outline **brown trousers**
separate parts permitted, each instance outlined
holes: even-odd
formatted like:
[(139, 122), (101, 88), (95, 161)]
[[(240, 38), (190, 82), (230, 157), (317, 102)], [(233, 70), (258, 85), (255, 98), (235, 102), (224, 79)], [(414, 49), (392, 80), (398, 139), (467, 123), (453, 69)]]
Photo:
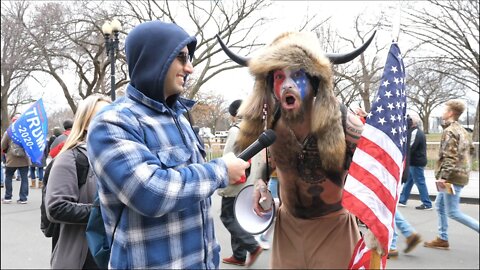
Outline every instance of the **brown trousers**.
[(360, 238), (360, 234), (358, 228), (355, 217), (344, 209), (326, 216), (320, 217), (313, 219), (300, 219), (293, 216), (282, 206), (277, 213), (272, 249), (272, 254), (270, 264), (272, 269), (346, 269), (349, 263), (356, 244)]

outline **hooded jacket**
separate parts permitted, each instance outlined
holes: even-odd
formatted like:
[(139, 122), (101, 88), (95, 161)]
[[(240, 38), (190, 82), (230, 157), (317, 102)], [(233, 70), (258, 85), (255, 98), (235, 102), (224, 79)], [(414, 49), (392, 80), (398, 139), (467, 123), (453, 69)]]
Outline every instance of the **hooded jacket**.
[(166, 75), (171, 64), (181, 50), (182, 50), (186, 45), (192, 58), (196, 47), (196, 41), (195, 37), (190, 37), (182, 28), (179, 33), (179, 27), (173, 24), (165, 23), (158, 21), (153, 21), (138, 25), (135, 29), (128, 34), (125, 47), (130, 79), (130, 85), (137, 89), (146, 96), (156, 101), (161, 103), (165, 102), (164, 92), (163, 88)]
[[(190, 55), (195, 51), (196, 40), (175, 24), (152, 21), (138, 25), (128, 33), (125, 45), (128, 66), (131, 80), (124, 97), (103, 108), (92, 121), (88, 134), (88, 153), (92, 168), (98, 178), (99, 197), (108, 237), (113, 240), (109, 268), (138, 269), (207, 269), (218, 268), (220, 248), (215, 238), (213, 220), (210, 213), (211, 203), (210, 197), (217, 188), (226, 186), (229, 178), (224, 160), (218, 159), (206, 163), (204, 159), (204, 149), (184, 114), (194, 103), (189, 100), (174, 96), (165, 101), (163, 86), (168, 69), (182, 48), (188, 46)], [(118, 219), (119, 220), (114, 237), (113, 232)]]
[(322, 163), (326, 169), (338, 172), (342, 170), (345, 158), (346, 146), (339, 104), (333, 92), (333, 73), (330, 61), (320, 50), (320, 45), (317, 37), (311, 33), (288, 32), (279, 36), (261, 52), (250, 60), (248, 65), (250, 72), (255, 78), (254, 92), (242, 104), (238, 112), (243, 118), (240, 134), (237, 139), (237, 144), (241, 151), (255, 141), (263, 130), (264, 126), (262, 122), (264, 104), (267, 104), (267, 127), (272, 128), (275, 105), (275, 98), (269, 80), (269, 73), (274, 70), (288, 67), (294, 69), (302, 69), (311, 76), (317, 78), (319, 82), (315, 90), (316, 95), (311, 126), (311, 132), (317, 139), (317, 144)]

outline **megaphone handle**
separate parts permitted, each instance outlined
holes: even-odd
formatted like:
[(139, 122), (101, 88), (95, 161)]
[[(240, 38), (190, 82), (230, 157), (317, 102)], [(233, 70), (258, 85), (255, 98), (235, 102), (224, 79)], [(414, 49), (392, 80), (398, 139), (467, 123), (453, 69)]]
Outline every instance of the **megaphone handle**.
[(263, 193), (267, 195), (265, 197), (261, 197), (259, 201), (260, 206), (266, 211), (270, 209), (271, 209), (272, 205), (272, 201), (273, 199), (271, 193), (268, 191), (267, 191)]

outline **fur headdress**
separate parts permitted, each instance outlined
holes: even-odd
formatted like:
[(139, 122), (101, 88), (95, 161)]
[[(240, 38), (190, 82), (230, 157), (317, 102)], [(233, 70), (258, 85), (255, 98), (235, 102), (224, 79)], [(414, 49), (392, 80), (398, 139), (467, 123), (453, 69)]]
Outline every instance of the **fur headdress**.
[(268, 127), (271, 127), (274, 111), (274, 95), (267, 77), (270, 71), (287, 67), (293, 69), (302, 69), (311, 76), (317, 77), (319, 81), (318, 88), (314, 90), (316, 96), (311, 125), (311, 133), (316, 136), (321, 159), (326, 169), (341, 170), (344, 160), (346, 147), (339, 105), (333, 91), (333, 75), (330, 60), (319, 52), (320, 45), (317, 37), (312, 34), (293, 32), (288, 32), (279, 36), (257, 56), (249, 60), (249, 68), (251, 73), (255, 78), (254, 90), (240, 108), (239, 113), (243, 118), (240, 128), (240, 132), (237, 138), (237, 146), (242, 149), (253, 143), (261, 133), (265, 126), (262, 121), (264, 104), (266, 104)]
[[(324, 169), (340, 172), (342, 170), (345, 156), (346, 146), (339, 104), (333, 92), (333, 78), (332, 63), (337, 64), (348, 62), (363, 52), (373, 39), (375, 32), (364, 45), (347, 54), (325, 54), (320, 51), (321, 46), (317, 37), (313, 33), (291, 32), (280, 34), (270, 45), (264, 47), (259, 54), (252, 58), (247, 59), (233, 54), (217, 36), (221, 46), (230, 58), (241, 65), (248, 66), (251, 74), (256, 78), (253, 91), (241, 105), (238, 114), (242, 116), (243, 120), (240, 126), (240, 131), (236, 143), (236, 150), (241, 151), (253, 143), (264, 130), (272, 127), (275, 105), (276, 101), (269, 81), (269, 73), (274, 70), (283, 68), (302, 69), (311, 76), (316, 78), (320, 81), (313, 90), (316, 94), (311, 120), (311, 132), (317, 139), (317, 144)], [(264, 123), (264, 110), (266, 110), (267, 116)]]

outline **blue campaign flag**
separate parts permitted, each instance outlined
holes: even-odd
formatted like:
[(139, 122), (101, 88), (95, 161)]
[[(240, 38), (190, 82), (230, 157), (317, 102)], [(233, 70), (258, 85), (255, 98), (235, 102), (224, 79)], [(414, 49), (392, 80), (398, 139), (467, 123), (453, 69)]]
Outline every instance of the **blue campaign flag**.
[(41, 165), (42, 158), (47, 144), (48, 124), (47, 115), (45, 111), (42, 98), (41, 98), (33, 104), (13, 123), (7, 129), (8, 134), (13, 142), (23, 147), (26, 153), (34, 164)]

